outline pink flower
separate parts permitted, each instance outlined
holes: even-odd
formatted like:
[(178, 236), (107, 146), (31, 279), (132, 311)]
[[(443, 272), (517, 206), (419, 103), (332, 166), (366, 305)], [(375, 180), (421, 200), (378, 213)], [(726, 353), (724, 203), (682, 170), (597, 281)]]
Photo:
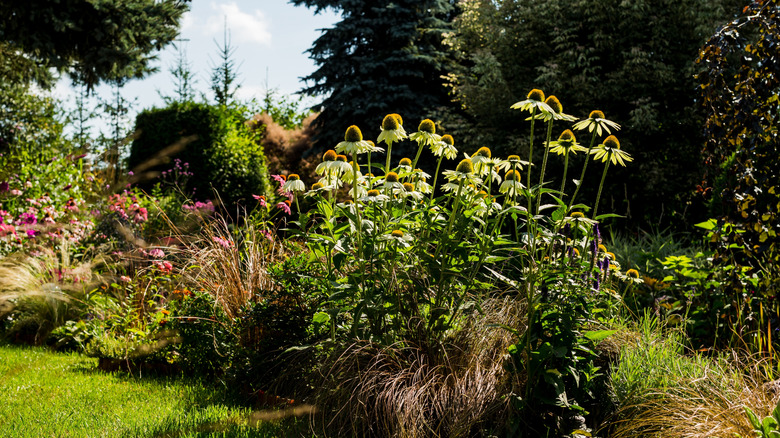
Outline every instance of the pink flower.
[(13, 225), (0, 223), (0, 237), (6, 236), (7, 235), (14, 234), (15, 236), (16, 232), (15, 228)]
[(171, 263), (167, 261), (161, 261), (163, 262), (157, 261), (159, 262), (155, 262), (154, 266), (165, 274), (170, 273), (173, 269), (173, 267)]
[(131, 278), (127, 276), (120, 276), (120, 281), (124, 283), (128, 283), (131, 282)]
[(256, 195), (252, 194), (253, 198), (259, 202), (261, 208), (267, 208), (267, 203), (265, 197), (266, 196)]
[(273, 241), (273, 236), (271, 232), (267, 230), (261, 230), (261, 232), (269, 241)]
[(230, 240), (221, 238), (217, 236), (212, 237), (213, 241), (217, 243), (225, 248), (229, 248), (233, 246), (234, 246), (234, 242)]
[(291, 210), (289, 201), (283, 201), (285, 202), (281, 202), (276, 205), (276, 208), (282, 209), (287, 215), (291, 215)]
[(10, 191), (10, 195), (15, 196), (20, 196), (22, 193), (23, 192), (17, 189), (13, 189), (11, 190)]
[(136, 223), (139, 223), (147, 221), (148, 217), (148, 212), (146, 208), (142, 207), (141, 207), (134, 211), (133, 221)]
[(160, 259), (165, 257), (165, 253), (160, 249), (159, 248), (155, 248), (148, 252), (147, 254), (151, 257)]

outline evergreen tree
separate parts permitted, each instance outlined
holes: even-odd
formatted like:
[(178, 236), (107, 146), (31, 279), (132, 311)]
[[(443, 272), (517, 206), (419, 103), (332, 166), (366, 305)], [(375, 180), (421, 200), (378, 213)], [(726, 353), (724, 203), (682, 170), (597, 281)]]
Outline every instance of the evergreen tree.
[(22, 83), (34, 80), (45, 85), (51, 84), (52, 76), (49, 69), (67, 73), (75, 80), (91, 87), (104, 80), (118, 80), (141, 77), (152, 70), (149, 64), (155, 57), (149, 53), (161, 49), (176, 37), (180, 20), (187, 7), (187, 0), (26, 0), (24, 1), (0, 1), (0, 80)]
[(177, 62), (169, 67), (169, 71), (173, 77), (175, 86), (175, 96), (164, 96), (158, 89), (158, 93), (166, 104), (170, 104), (173, 102), (179, 102), (181, 103), (195, 100), (194, 84), (198, 81), (192, 71), (192, 66), (187, 57), (186, 49), (183, 45), (190, 40), (184, 39), (177, 39), (176, 41), (182, 44), (174, 44), (177, 51)]
[(218, 50), (219, 63), (212, 62), (211, 88), (214, 93), (217, 104), (222, 105), (227, 105), (233, 101), (240, 84), (236, 84), (237, 78), (237, 70), (240, 66), (236, 66), (234, 58), (236, 48), (231, 45), (229, 32), (226, 21), (224, 27), (223, 43), (221, 45), (215, 40)]
[(308, 51), (319, 69), (304, 79), (312, 84), (301, 93), (327, 97), (315, 109), (321, 111), (314, 123), (317, 130), (316, 151), (331, 148), (343, 139), (347, 127), (356, 123), (370, 139), (378, 132), (382, 119), (388, 113), (398, 113), (403, 117), (408, 129), (415, 130), (419, 122), (437, 108), (448, 104), (449, 100), (441, 78), (446, 70), (447, 52), (442, 43), (444, 33), (450, 29), (447, 19), (453, 8), (448, 0), (290, 0), (294, 4), (315, 8), (315, 13), (330, 7), (341, 12), (342, 19), (332, 28), (325, 30)]

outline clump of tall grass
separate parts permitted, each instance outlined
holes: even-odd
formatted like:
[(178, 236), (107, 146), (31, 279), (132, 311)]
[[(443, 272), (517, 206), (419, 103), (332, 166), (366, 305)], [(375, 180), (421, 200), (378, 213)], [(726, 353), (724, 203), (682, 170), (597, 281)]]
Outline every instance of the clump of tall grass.
[(263, 291), (273, 290), (276, 285), (268, 270), (270, 265), (282, 259), (286, 254), (284, 245), (267, 231), (248, 222), (238, 228), (230, 223), (223, 216), (205, 224), (199, 235), (188, 241), (183, 255), (186, 260), (182, 273), (186, 283), (201, 288), (213, 296), (214, 300), (231, 320), (236, 318), (248, 302), (260, 298)]
[(639, 326), (641, 337), (635, 345), (626, 345), (621, 350), (619, 360), (611, 371), (611, 384), (614, 401), (619, 408), (609, 421), (609, 438), (646, 436), (675, 438), (696, 437), (726, 437), (735, 435), (752, 436), (752, 428), (743, 407), (748, 406), (760, 416), (768, 414), (776, 405), (778, 396), (761, 387), (769, 378), (763, 363), (752, 358), (728, 357), (707, 357), (697, 353), (686, 352), (683, 346), (684, 338), (680, 333), (661, 328), (655, 319), (645, 317)]
[(79, 317), (84, 308), (87, 292), (93, 288), (100, 277), (93, 271), (93, 265), (98, 261), (93, 261), (72, 265), (66, 249), (59, 256), (52, 251), (41, 250), (36, 257), (22, 253), (16, 253), (0, 259), (0, 319), (4, 319), (13, 313), (11, 326), (6, 328), (8, 335), (23, 336), (27, 340), (37, 344), (43, 343), (54, 328), (62, 325), (67, 321)]
[(516, 325), (521, 318), (522, 307), (515, 299), (490, 299), (483, 304), (482, 313), (474, 311), (462, 328), (439, 345), (425, 345), (408, 342), (385, 346), (368, 341), (354, 343), (333, 356), (329, 363), (322, 367), (322, 377), (314, 398), (322, 414), (320, 427), (333, 436), (416, 437), (441, 436), (474, 436), (482, 432), (500, 429), (506, 423), (509, 407), (505, 394), (513, 388), (515, 376), (505, 369), (505, 351), (516, 338), (507, 331), (495, 328), (493, 324)]

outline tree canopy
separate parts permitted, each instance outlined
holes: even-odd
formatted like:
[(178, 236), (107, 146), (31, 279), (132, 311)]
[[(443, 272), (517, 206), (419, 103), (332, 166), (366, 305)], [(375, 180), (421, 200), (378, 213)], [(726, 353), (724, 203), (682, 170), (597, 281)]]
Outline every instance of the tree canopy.
[(65, 72), (74, 80), (91, 87), (104, 80), (119, 80), (141, 77), (152, 70), (149, 64), (154, 58), (153, 51), (161, 49), (177, 36), (180, 18), (187, 9), (187, 0), (28, 0), (0, 2), (0, 78), (6, 81), (21, 83), (33, 80), (45, 85), (52, 83), (49, 69)]
[(414, 128), (431, 110), (448, 102), (447, 94), (440, 78), (446, 72), (447, 50), (442, 44), (443, 34), (450, 29), (448, 22), (453, 6), (446, 0), (384, 0), (380, 1), (354, 0), (290, 0), (294, 4), (314, 8), (316, 13), (329, 7), (342, 12), (342, 20), (332, 28), (325, 30), (308, 51), (318, 67), (314, 73), (304, 79), (310, 83), (303, 93), (326, 97), (318, 109), (322, 111), (315, 122), (319, 150), (331, 147), (342, 140), (347, 127), (356, 124), (367, 133), (378, 131), (383, 117), (388, 113), (398, 113)]

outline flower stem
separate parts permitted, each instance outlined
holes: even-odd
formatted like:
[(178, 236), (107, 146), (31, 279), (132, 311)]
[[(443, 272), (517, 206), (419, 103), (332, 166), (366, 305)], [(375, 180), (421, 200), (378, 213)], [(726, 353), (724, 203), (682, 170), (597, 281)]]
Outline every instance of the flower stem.
[(392, 148), (392, 141), (385, 140), (388, 145), (387, 155), (386, 159), (386, 163), (384, 171), (385, 175), (390, 171), (391, 154)]
[(567, 173), (569, 160), (569, 155), (568, 150), (565, 156), (564, 169), (561, 186), (560, 191), (561, 200), (565, 196), (564, 191), (565, 186), (566, 182)]
[(444, 156), (443, 152), (438, 161), (436, 171), (435, 171), (433, 183), (431, 191), (430, 203), (432, 203), (434, 198), (434, 196), (436, 189), (436, 185), (441, 163), (444, 157)]
[[(539, 185), (540, 192), (544, 183), (544, 179), (547, 161), (549, 153), (549, 144), (551, 139), (552, 127), (554, 119), (552, 117), (548, 123), (548, 127), (545, 147), (543, 155), (543, 161)], [(534, 214), (538, 214), (539, 209), (541, 204), (541, 193), (539, 193), (537, 200), (536, 208)]]
[(596, 201), (594, 205), (594, 212), (592, 218), (593, 219), (595, 219), (598, 211), (599, 203), (606, 176), (607, 172), (610, 162), (609, 158), (606, 162), (604, 169), (597, 196)]
[[(531, 191), (532, 163), (533, 155), (534, 133), (535, 118), (536, 112), (536, 107), (534, 106), (531, 113), (531, 123), (530, 134), (529, 149), (528, 172), (527, 180), (528, 198), (528, 214), (532, 214), (532, 198)], [(529, 228), (529, 234), (530, 232), (530, 220), (527, 224)]]
[(582, 170), (578, 185), (570, 201), (567, 209), (567, 213), (571, 208), (580, 189), (582, 187), (589, 161), (589, 157), (591, 153), (593, 146), (595, 142), (596, 134), (595, 129), (593, 132), (588, 150), (586, 154), (586, 160)]
[(419, 143), (419, 147), (414, 160), (412, 164), (412, 173), (415, 170), (422, 151), (426, 143), (425, 141), (420, 141)]

